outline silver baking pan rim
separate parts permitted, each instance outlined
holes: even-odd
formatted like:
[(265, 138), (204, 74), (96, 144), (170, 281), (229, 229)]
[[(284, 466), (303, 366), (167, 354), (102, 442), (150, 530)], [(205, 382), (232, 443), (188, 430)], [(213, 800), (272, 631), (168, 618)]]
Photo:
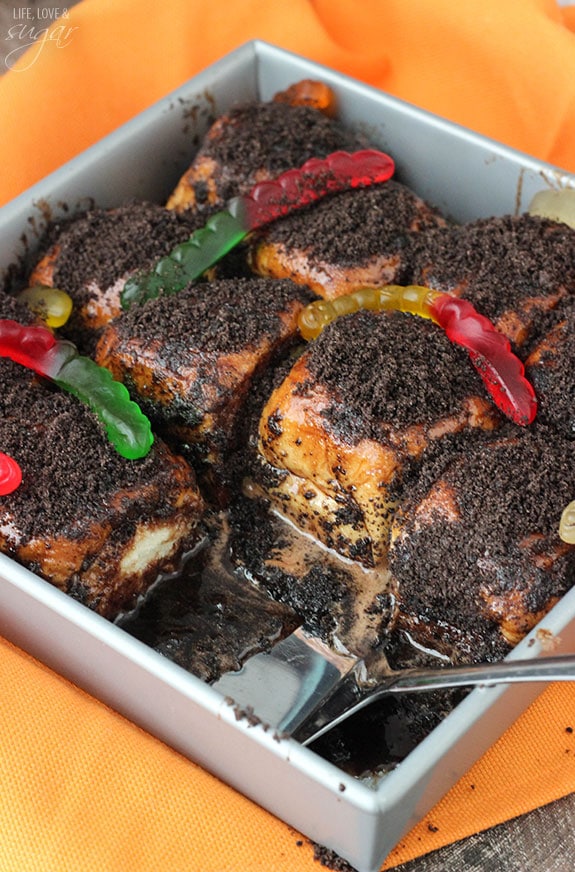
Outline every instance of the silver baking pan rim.
[[(372, 787), (355, 779), (291, 739), (278, 739), (269, 731), (236, 718), (233, 708), (208, 685), (6, 557), (0, 554), (0, 634), (181, 753), (207, 769), (316, 842), (330, 848), (361, 872), (375, 872), (403, 835), (422, 818), (543, 690), (541, 685), (477, 688), (394, 770)], [(26, 257), (49, 218), (72, 214), (93, 203), (106, 208), (133, 197), (163, 201), (191, 159), (193, 137), (203, 134), (210, 120), (236, 102), (252, 97), (269, 99), (273, 93), (302, 78), (323, 79), (337, 91), (342, 119), (364, 130), (371, 140), (396, 157), (399, 178), (458, 220), (523, 211), (538, 190), (575, 186), (573, 176), (306, 59), (263, 42), (254, 41), (241, 46), (0, 209), (0, 269), (4, 272), (18, 259)], [(566, 595), (510, 655), (510, 659), (545, 655), (542, 636), (554, 638), (554, 653), (573, 648), (575, 641), (575, 590)]]

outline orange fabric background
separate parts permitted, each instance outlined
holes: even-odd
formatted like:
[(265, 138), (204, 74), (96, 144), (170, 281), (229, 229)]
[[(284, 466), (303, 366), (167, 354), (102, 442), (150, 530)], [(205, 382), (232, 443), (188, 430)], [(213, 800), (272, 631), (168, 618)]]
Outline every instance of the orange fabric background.
[[(252, 38), (263, 39), (312, 58), (570, 171), (575, 171), (575, 13), (560, 9), (553, 0), (353, 0), (293, 0), (288, 4), (259, 0), (236, 0), (228, 4), (194, 0), (83, 0), (0, 79), (0, 204), (6, 201), (230, 50)], [(156, 872), (302, 872), (318, 868), (309, 845), (297, 833), (8, 643), (0, 640), (0, 867), (3, 871)], [(557, 685), (548, 689), (532, 707), (391, 855), (388, 867), (575, 791), (575, 739), (565, 728), (575, 725), (575, 687)], [(24, 41), (11, 34), (16, 51)]]
[[(553, 0), (417, 0), (290, 0), (289, 5), (267, 0), (234, 0), (233, 4), (192, 0), (84, 0), (57, 24), (52, 37), (35, 44), (0, 81), (1, 177), (0, 204), (11, 197), (230, 50), (253, 37), (263, 39), (336, 68), (416, 104), (567, 169), (575, 170), (575, 34), (567, 25), (575, 26), (573, 10), (562, 11)], [(11, 39), (15, 50), (27, 40)]]

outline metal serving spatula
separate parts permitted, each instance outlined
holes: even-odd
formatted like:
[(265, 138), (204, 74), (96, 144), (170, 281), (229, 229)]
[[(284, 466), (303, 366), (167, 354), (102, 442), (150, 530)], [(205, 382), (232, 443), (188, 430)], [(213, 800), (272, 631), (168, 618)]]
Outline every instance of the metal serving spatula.
[(222, 676), (213, 686), (247, 714), (282, 734), (289, 734), (306, 746), (348, 717), (388, 693), (426, 691), (472, 685), (486, 685), (535, 681), (542, 682), (575, 680), (575, 654), (454, 667), (412, 669), (394, 672), (381, 661), (371, 664), (346, 653), (338, 653), (300, 628), (280, 642), (268, 653), (258, 654), (247, 660), (240, 671)]
[(234, 704), (281, 734), (295, 735), (327, 699), (335, 695), (346, 678), (361, 670), (364, 661), (349, 654), (339, 654), (323, 642), (299, 627), (291, 634), (275, 645), (269, 653), (259, 653), (248, 659), (239, 671), (225, 674), (211, 686), (232, 700)]

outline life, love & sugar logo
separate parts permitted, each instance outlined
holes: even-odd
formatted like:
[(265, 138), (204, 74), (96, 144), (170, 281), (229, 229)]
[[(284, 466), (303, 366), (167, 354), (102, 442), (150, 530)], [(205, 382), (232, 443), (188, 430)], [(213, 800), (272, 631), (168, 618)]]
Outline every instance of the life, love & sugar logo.
[[(4, 37), (5, 42), (11, 43), (5, 49), (4, 63), (7, 69), (16, 72), (24, 72), (37, 61), (48, 43), (61, 50), (69, 44), (79, 27), (69, 25), (69, 12), (67, 7), (33, 7), (13, 7), (12, 17)], [(23, 62), (21, 58), (29, 48), (30, 50)]]

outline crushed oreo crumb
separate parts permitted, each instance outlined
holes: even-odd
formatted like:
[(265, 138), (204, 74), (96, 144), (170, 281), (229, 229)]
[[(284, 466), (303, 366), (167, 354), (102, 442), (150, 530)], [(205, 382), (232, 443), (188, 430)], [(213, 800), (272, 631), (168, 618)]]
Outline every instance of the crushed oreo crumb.
[(423, 229), (440, 226), (445, 223), (438, 210), (427, 204), (402, 184), (392, 180), (380, 185), (342, 192), (326, 198), (310, 208), (294, 213), (270, 225), (263, 236), (267, 243), (282, 245), (288, 252), (295, 250), (304, 250), (311, 263), (324, 262), (342, 267), (361, 265), (377, 256), (407, 257), (412, 235)]
[[(322, 158), (337, 150), (356, 150), (361, 144), (357, 136), (316, 109), (308, 106), (299, 106), (270, 102), (252, 102), (235, 107), (207, 140), (196, 158), (210, 157), (218, 163), (217, 178), (219, 199), (225, 200), (242, 193), (247, 193), (262, 177), (271, 178), (291, 168), (300, 166), (312, 157)], [(201, 182), (199, 187), (193, 184), (198, 202), (202, 202)]]
[(410, 283), (423, 284), (441, 291), (449, 291), (459, 288), (463, 296), (472, 301), (478, 310), (492, 320), (497, 320), (507, 311), (513, 309), (526, 317), (525, 306), (536, 301), (539, 313), (546, 304), (545, 299), (555, 295), (575, 293), (575, 231), (566, 225), (527, 214), (480, 219), (466, 224), (425, 232), (414, 237), (412, 252), (412, 266), (409, 277)]
[(429, 425), (444, 417), (458, 413), (469, 396), (486, 396), (485, 388), (464, 350), (452, 344), (438, 326), (414, 316), (398, 312), (380, 312), (361, 311), (332, 321), (310, 346), (306, 359), (311, 378), (300, 386), (299, 391), (302, 395), (319, 383), (333, 399), (323, 413), (326, 425), (337, 437), (353, 444), (365, 437), (387, 442), (392, 429), (402, 429), (415, 424)]
[(430, 522), (421, 523), (412, 511), (418, 504), (407, 502), (402, 508), (404, 519), (390, 554), (390, 569), (397, 583), (403, 613), (438, 628), (452, 626), (459, 633), (467, 633), (471, 642), (470, 659), (499, 659), (510, 646), (499, 631), (499, 622), (508, 619), (516, 623), (519, 632), (525, 633), (539, 613), (570, 588), (575, 580), (575, 551), (562, 546), (558, 533), (561, 512), (575, 491), (575, 477), (569, 444), (544, 427), (540, 426), (469, 447), (465, 453), (455, 457), (444, 470), (440, 480), (454, 502), (456, 518), (445, 518), (438, 503)]
[(90, 298), (88, 283), (92, 282), (104, 290), (130, 272), (148, 268), (158, 259), (169, 252), (175, 245), (186, 240), (194, 229), (190, 217), (183, 217), (159, 205), (147, 202), (132, 202), (114, 209), (94, 209), (64, 226), (57, 236), (58, 253), (55, 261), (54, 284), (72, 295), (78, 306)]
[(226, 353), (239, 352), (260, 342), (263, 336), (279, 334), (282, 324), (281, 315), (293, 300), (307, 304), (313, 297), (307, 289), (301, 288), (289, 281), (238, 278), (215, 281), (208, 285), (194, 284), (175, 295), (157, 297), (131, 309), (114, 321), (114, 329), (123, 337), (163, 343), (162, 357), (176, 369), (189, 361), (190, 351), (196, 349), (204, 355), (213, 352)]

